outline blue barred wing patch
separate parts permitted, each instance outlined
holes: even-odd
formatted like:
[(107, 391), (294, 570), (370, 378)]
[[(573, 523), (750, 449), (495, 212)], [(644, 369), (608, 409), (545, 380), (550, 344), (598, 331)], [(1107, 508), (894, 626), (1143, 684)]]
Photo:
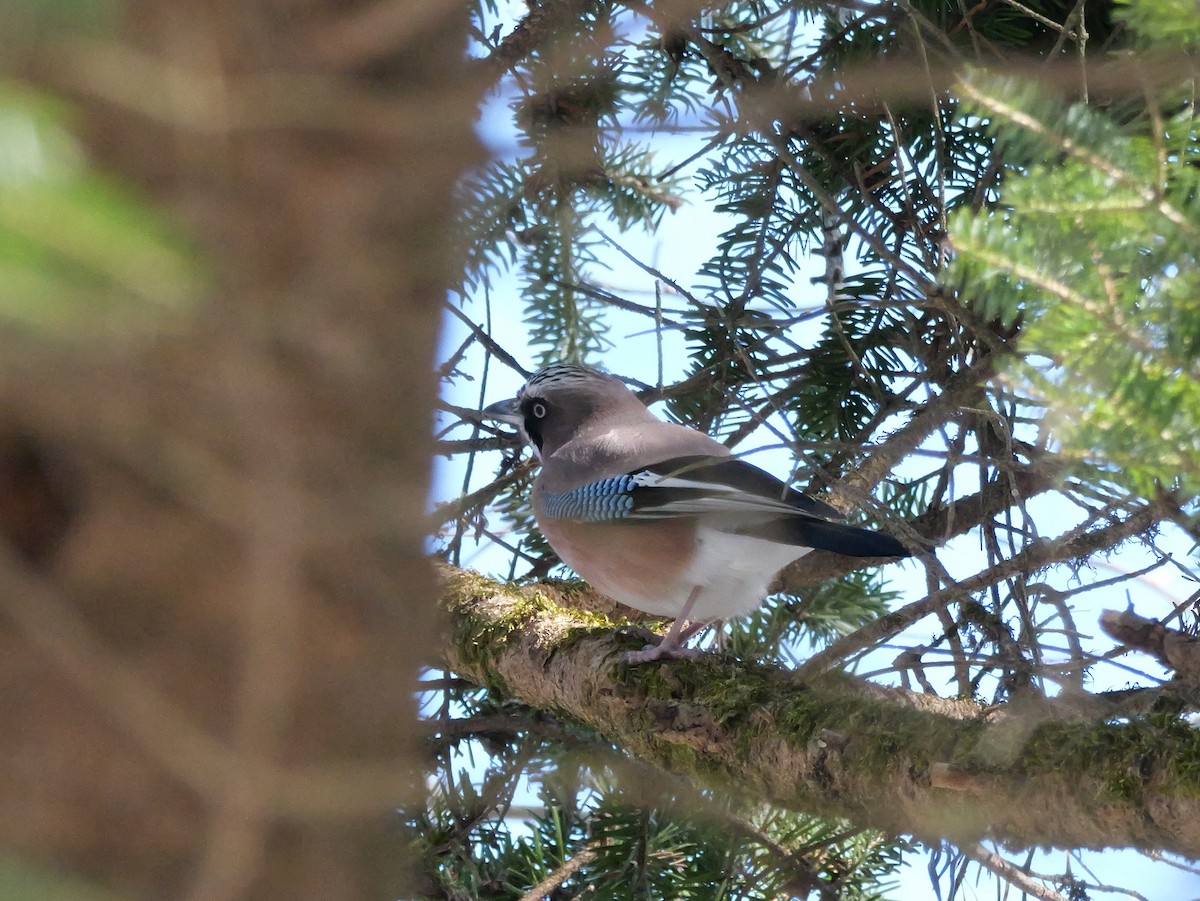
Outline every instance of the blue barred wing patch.
[(631, 513), (635, 504), (633, 492), (640, 485), (635, 476), (626, 474), (599, 480), (569, 491), (546, 493), (543, 502), (546, 514), (552, 518), (569, 519), (584, 522), (599, 522), (623, 519)]
[[(799, 506), (780, 496), (789, 490), (780, 482), (740, 461), (707, 457), (677, 458), (629, 473), (600, 479), (568, 491), (548, 492), (543, 496), (543, 513), (549, 517), (584, 522), (610, 522), (620, 520), (656, 520), (708, 515), (761, 517), (768, 514), (818, 517), (809, 510), (823, 505), (796, 492), (790, 492), (806, 506)], [(768, 491), (761, 490), (763, 486), (752, 483), (749, 490), (726, 479), (731, 475), (744, 477), (746, 472), (759, 474), (759, 481), (768, 480)], [(736, 468), (732, 473), (725, 472), (730, 463)]]
[(837, 509), (797, 491), (759, 469), (737, 458), (702, 456), (678, 457), (625, 474), (600, 479), (569, 491), (543, 493), (541, 512), (552, 518), (582, 522), (648, 522), (677, 519), (704, 520), (709, 529), (799, 548), (815, 548), (857, 557), (906, 557), (910, 552), (899, 541), (885, 534), (830, 521), (841, 514)]

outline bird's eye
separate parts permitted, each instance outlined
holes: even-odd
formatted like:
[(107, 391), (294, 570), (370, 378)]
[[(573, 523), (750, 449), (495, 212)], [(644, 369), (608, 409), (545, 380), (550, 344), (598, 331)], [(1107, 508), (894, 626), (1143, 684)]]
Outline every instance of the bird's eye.
[(532, 403), (530, 410), (533, 417), (537, 419), (543, 419), (547, 414), (547, 408), (545, 404), (539, 401)]

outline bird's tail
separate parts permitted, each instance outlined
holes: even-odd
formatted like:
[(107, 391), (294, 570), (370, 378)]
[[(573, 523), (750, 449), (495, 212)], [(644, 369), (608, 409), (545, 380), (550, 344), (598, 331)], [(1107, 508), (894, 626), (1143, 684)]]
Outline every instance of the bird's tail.
[(820, 521), (799, 521), (798, 527), (807, 545), (816, 549), (831, 551), (852, 557), (907, 557), (911, 554), (896, 538), (883, 533), (843, 524)]
[(858, 527), (801, 516), (779, 517), (766, 525), (747, 530), (749, 534), (772, 541), (833, 552), (854, 557), (907, 557), (911, 554), (899, 541), (890, 535)]

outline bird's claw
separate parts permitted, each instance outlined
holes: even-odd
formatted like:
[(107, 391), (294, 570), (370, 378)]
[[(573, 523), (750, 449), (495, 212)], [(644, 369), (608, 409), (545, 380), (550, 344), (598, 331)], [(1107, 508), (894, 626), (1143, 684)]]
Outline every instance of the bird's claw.
[(656, 645), (662, 640), (663, 636), (643, 626), (635, 624), (626, 624), (617, 627), (613, 633), (619, 636), (636, 638), (648, 643), (647, 646)]
[(698, 660), (703, 656), (703, 652), (699, 650), (682, 646), (666, 647), (660, 644), (649, 644), (640, 651), (629, 651), (622, 655), (621, 662), (628, 665), (640, 664), (662, 659), (669, 660), (675, 659), (692, 660)]

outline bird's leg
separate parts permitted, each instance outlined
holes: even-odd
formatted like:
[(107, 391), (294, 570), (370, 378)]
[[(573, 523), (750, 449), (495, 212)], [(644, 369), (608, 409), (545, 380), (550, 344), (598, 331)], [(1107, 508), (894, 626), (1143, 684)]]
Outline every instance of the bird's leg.
[(711, 620), (697, 621), (689, 623), (686, 628), (681, 631), (678, 641), (681, 645), (686, 643), (693, 637), (711, 624)]
[(687, 626), (687, 618), (701, 590), (701, 586), (695, 586), (690, 593), (683, 607), (667, 633), (658, 644), (649, 644), (640, 651), (626, 653), (622, 658), (623, 662), (631, 664), (644, 663), (663, 658), (685, 658), (694, 659), (700, 656), (701, 652), (683, 647), (683, 643), (706, 624), (700, 623)]
[[(663, 636), (641, 625), (631, 624), (617, 627), (615, 631), (617, 635), (639, 638), (647, 642), (646, 648), (656, 648), (661, 644), (665, 644), (670, 635)], [(678, 631), (678, 636), (674, 640), (671, 646), (682, 646), (694, 636), (709, 625), (711, 621), (701, 621), (688, 623), (686, 628), (678, 629), (678, 619), (672, 626), (672, 631)]]

